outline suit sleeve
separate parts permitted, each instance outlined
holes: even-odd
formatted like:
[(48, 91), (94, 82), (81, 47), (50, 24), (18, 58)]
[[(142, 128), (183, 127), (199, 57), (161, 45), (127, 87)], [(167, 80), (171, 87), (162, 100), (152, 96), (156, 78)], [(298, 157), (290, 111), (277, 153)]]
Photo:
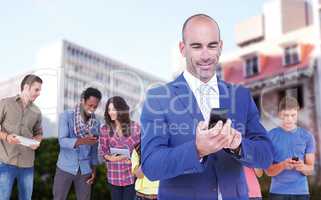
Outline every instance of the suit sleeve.
[(248, 90), (246, 90), (247, 94), (248, 101), (248, 105), (247, 118), (245, 128), (245, 137), (243, 137), (241, 147), (241, 156), (240, 161), (246, 166), (253, 168), (261, 168), (265, 169), (269, 167), (272, 163), (273, 159), (273, 146), (271, 141), (269, 138), (265, 129), (260, 122), (260, 116), (256, 106)]
[(145, 175), (152, 181), (172, 178), (180, 175), (203, 172), (204, 164), (200, 162), (197, 152), (195, 142), (194, 140), (184, 143), (178, 146), (172, 147), (169, 145), (170, 135), (168, 124), (165, 114), (169, 112), (169, 108), (162, 108), (161, 101), (168, 101), (168, 99), (164, 99), (159, 95), (160, 91), (158, 90), (150, 90), (147, 95), (143, 108), (141, 118), (141, 124), (142, 128), (141, 132), (142, 164), (142, 169)]

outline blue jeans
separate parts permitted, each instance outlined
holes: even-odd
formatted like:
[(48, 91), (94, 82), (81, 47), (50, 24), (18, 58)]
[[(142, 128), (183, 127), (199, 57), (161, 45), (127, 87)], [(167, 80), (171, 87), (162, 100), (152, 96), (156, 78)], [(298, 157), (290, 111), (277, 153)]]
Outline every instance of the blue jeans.
[(11, 165), (10, 165), (0, 162), (0, 200), (9, 200), (11, 195), (13, 184), (16, 178), (17, 178), (18, 187), (19, 195), (19, 200), (31, 200), (32, 196), (33, 187), (34, 171), (34, 167), (26, 168), (21, 168)]
[(309, 197), (309, 195), (294, 195), (280, 194), (276, 194), (270, 193), (269, 195), (269, 199), (272, 200), (307, 200), (311, 199)]

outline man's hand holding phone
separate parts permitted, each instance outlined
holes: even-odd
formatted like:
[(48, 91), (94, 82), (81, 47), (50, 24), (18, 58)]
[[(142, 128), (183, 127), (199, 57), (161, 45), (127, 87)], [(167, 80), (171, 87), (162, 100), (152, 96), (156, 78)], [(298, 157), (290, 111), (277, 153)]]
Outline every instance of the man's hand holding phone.
[(198, 125), (196, 132), (196, 147), (200, 157), (203, 157), (212, 153), (218, 152), (222, 149), (228, 144), (229, 140), (227, 136), (222, 134), (220, 134), (220, 132), (223, 126), (223, 122), (219, 121), (213, 128), (209, 129), (208, 130), (208, 125), (203, 121), (201, 121)]
[(231, 127), (231, 121), (229, 118), (226, 123), (224, 125), (222, 131), (221, 129), (221, 134), (224, 134), (228, 136), (229, 140), (228, 144), (225, 146), (224, 147), (224, 148), (234, 150), (239, 148), (242, 140), (242, 136), (240, 132), (235, 129)]
[(238, 149), (241, 143), (242, 137), (240, 132), (230, 126), (232, 123), (230, 119), (227, 119), (227, 114), (228, 110), (224, 109), (220, 109), (214, 108), (216, 109), (212, 109), (209, 121), (209, 125), (204, 122), (200, 122), (197, 128), (196, 137), (196, 147), (198, 151), (200, 157), (202, 157), (219, 151), (225, 148), (233, 150)]
[(213, 127), (218, 121), (222, 121), (224, 124), (224, 125), (221, 131), (221, 134), (225, 134), (229, 136), (229, 143), (224, 148), (226, 149), (235, 150), (239, 148), (241, 143), (242, 137), (241, 133), (239, 132), (235, 129), (231, 127), (232, 123), (230, 119), (228, 119), (228, 109), (220, 108), (213, 108), (211, 111), (210, 115), (209, 124), (209, 128)]

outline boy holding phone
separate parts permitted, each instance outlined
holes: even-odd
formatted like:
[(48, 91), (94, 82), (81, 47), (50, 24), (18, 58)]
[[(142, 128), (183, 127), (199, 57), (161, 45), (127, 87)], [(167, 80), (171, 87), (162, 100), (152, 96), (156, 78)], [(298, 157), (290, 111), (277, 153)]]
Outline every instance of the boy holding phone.
[(298, 113), (300, 108), (296, 99), (291, 97), (286, 97), (279, 103), (278, 112), (281, 122), (281, 126), (273, 129), (269, 133), (269, 137), (271, 138), (274, 148), (274, 163), (267, 169), (266, 173), (270, 176), (272, 176), (272, 180), (270, 188), (270, 199), (284, 200), (289, 199), (298, 199), (302, 200), (309, 199), (309, 193), (307, 177), (308, 175), (312, 175), (314, 169), (315, 153), (315, 142), (313, 136), (303, 128), (297, 126)]

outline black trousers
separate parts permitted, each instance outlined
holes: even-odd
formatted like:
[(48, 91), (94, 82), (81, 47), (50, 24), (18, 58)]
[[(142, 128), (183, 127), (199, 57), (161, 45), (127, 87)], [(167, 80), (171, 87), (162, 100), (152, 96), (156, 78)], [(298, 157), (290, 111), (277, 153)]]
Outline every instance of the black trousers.
[(134, 200), (135, 196), (135, 191), (134, 184), (126, 186), (118, 186), (112, 185), (110, 184), (112, 200)]

